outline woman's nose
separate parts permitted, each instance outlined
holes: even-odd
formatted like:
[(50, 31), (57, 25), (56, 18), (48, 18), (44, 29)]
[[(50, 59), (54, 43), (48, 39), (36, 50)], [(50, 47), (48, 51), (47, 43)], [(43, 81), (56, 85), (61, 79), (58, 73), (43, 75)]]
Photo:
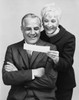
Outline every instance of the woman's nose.
[(49, 21), (48, 26), (51, 27), (52, 25), (51, 21), (50, 23)]

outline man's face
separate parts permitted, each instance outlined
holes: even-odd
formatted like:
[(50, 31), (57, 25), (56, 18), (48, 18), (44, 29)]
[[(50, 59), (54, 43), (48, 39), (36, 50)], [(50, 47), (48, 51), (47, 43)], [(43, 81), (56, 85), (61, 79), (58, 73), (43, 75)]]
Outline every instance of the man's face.
[(36, 43), (38, 41), (40, 37), (40, 29), (41, 31), (40, 20), (37, 18), (26, 18), (24, 21), (24, 25), (22, 26), (22, 30), (24, 38), (27, 43), (32, 44)]
[(43, 20), (43, 25), (47, 35), (49, 36), (53, 36), (52, 35), (56, 30), (59, 24), (59, 22), (56, 16), (55, 16), (50, 12), (48, 13), (44, 16), (42, 22)]

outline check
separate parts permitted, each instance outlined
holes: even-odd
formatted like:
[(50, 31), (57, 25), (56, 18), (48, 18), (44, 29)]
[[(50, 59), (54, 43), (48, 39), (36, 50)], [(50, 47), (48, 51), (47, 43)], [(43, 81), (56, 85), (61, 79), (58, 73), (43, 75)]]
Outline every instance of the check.
[(33, 51), (46, 53), (50, 51), (50, 46), (44, 46), (34, 45), (28, 44), (24, 44), (24, 48), (25, 50), (29, 50)]

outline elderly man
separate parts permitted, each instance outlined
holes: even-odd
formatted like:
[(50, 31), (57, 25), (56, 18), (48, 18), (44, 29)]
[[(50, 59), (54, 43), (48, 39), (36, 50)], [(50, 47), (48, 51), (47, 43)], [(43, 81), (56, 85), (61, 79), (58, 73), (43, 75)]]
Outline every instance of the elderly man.
[(56, 50), (56, 46), (50, 44), (39, 39), (40, 38), (41, 24), (41, 20), (36, 15), (29, 13), (30, 14), (26, 14), (22, 19), (21, 25), (21, 29), (23, 34), (24, 40), (17, 43), (13, 44), (9, 46), (8, 47), (6, 52), (5, 59), (2, 71), (3, 80), (4, 84), (9, 85), (11, 85), (11, 87), (7, 100), (56, 100), (55, 95), (56, 85), (55, 85), (57, 77), (57, 72), (52, 68), (56, 65), (55, 64), (46, 54), (47, 53), (32, 51), (22, 48), (25, 46), (23, 45), (29, 45), (31, 44), (33, 46), (49, 46), (51, 50)]
[(44, 7), (43, 8), (41, 11), (42, 18), (42, 22), (44, 27), (44, 29), (41, 33), (41, 39), (45, 41), (53, 44), (57, 46), (57, 50), (59, 51), (59, 57), (57, 54), (53, 57), (51, 53), (48, 54), (49, 57), (53, 59), (53, 61), (56, 63), (55, 70), (59, 71), (58, 72), (57, 85), (57, 89), (56, 94), (57, 100), (71, 100), (72, 95), (73, 91), (73, 89), (76, 85), (75, 80), (74, 71), (72, 66), (73, 64), (73, 59), (75, 48), (75, 36), (62, 27), (59, 23), (60, 23), (61, 13), (61, 9), (55, 6), (57, 5), (54, 4), (49, 4)]

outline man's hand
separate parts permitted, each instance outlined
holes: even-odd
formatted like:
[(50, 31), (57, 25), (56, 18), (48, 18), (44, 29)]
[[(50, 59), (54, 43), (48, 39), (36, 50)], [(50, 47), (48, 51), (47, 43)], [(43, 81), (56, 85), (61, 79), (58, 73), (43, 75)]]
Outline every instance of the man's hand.
[(8, 63), (4, 66), (5, 70), (9, 72), (14, 71), (18, 71), (18, 70), (15, 66), (15, 65), (9, 62), (6, 62)]
[(55, 64), (57, 64), (59, 60), (59, 52), (57, 51), (50, 50), (52, 51), (47, 52), (47, 56), (48, 56), (53, 60)]
[(44, 75), (45, 71), (46, 70), (42, 67), (43, 68), (32, 69), (33, 80), (35, 77), (35, 76), (38, 77), (42, 77)]

